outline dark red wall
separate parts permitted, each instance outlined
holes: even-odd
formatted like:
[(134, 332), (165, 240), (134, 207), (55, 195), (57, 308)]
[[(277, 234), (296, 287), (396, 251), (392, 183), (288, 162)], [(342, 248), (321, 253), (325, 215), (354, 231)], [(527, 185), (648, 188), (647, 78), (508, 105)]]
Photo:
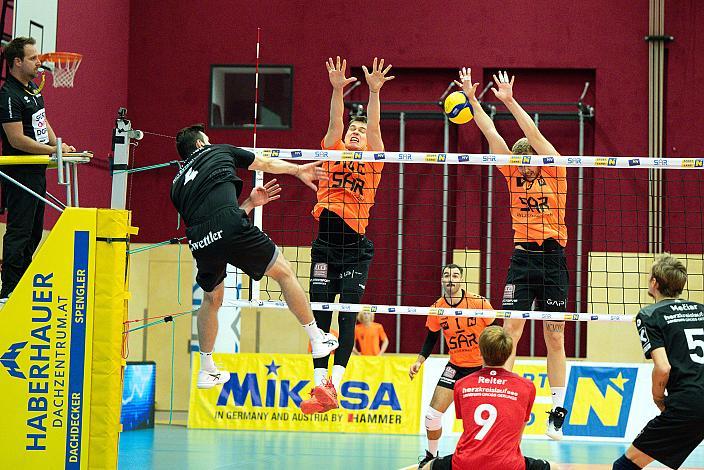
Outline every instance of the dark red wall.
[[(74, 88), (55, 88), (51, 85), (52, 79), (47, 77), (47, 84), (43, 92), (48, 118), (57, 135), (79, 150), (91, 150), (96, 154), (93, 164), (79, 166), (79, 179), (80, 205), (87, 207), (110, 207), (110, 177), (106, 158), (111, 151), (111, 135), (118, 108), (126, 105), (128, 85), (129, 2), (125, 0), (96, 0), (88, 7), (80, 2), (60, 1), (58, 15), (57, 50), (82, 53), (84, 57), (76, 76)], [(56, 185), (56, 170), (50, 170), (47, 177), (49, 191), (65, 201), (65, 189)], [(53, 226), (58, 214), (54, 209), (46, 208), (48, 227)]]
[[(413, 2), (390, 1), (362, 4), (334, 1), (319, 5), (278, 2), (218, 2), (217, 11), (180, 0), (168, 3), (131, 1), (128, 110), (135, 128), (170, 135), (191, 122), (208, 122), (210, 64), (254, 64), (257, 25), (262, 28), (261, 63), (294, 66), (293, 129), (286, 131), (259, 131), (258, 143), (260, 147), (316, 148), (326, 128), (330, 90), (323, 61), (330, 56), (343, 55), (355, 69), (378, 55), (395, 66), (397, 78), (382, 90), (382, 100), (435, 100), (462, 66), (471, 66), (483, 84), (499, 66), (517, 72), (516, 96), (522, 101), (576, 101), (587, 78), (593, 83), (586, 101), (596, 107), (596, 120), (587, 129), (586, 153), (602, 155), (647, 155), (648, 109), (648, 45), (643, 39), (648, 33), (648, 1), (621, 0), (509, 2), (487, 1)], [(669, 48), (667, 79), (667, 152), (677, 156), (701, 154), (699, 141), (704, 125), (698, 117), (703, 98), (695, 90), (702, 78), (702, 36), (695, 33), (704, 9), (701, 1), (681, 1), (666, 11), (668, 33), (677, 37)], [(598, 169), (585, 171), (585, 250), (647, 251), (647, 225), (642, 212), (647, 206), (647, 175)], [(406, 166), (404, 262), (404, 303), (427, 305), (437, 297), (440, 257), (440, 166)], [(395, 304), (396, 215), (398, 167), (387, 164), (369, 230), (377, 250), (365, 301)], [(451, 246), (477, 249), (484, 246), (486, 169), (452, 168)], [(132, 188), (132, 205), (142, 241), (165, 240), (175, 235), (176, 215), (167, 197), (173, 170), (135, 174)], [(285, 188), (283, 200), (266, 208), (265, 229), (280, 244), (307, 245), (316, 232), (310, 214), (315, 195), (290, 178), (282, 178)], [(494, 250), (491, 301), (498, 306), (510, 249), (510, 230), (502, 180), (494, 180)], [(441, 122), (409, 122), (406, 150), (442, 150)], [(172, 139), (147, 135), (135, 154), (135, 165), (165, 162), (176, 157)], [(543, 122), (541, 129), (563, 154), (577, 154), (577, 123)], [(451, 151), (481, 152), (484, 144), (473, 123), (453, 132)], [(416, 351), (422, 339), (422, 318), (404, 320), (404, 341), (402, 351)], [(701, 220), (698, 231), (667, 230), (666, 245), (688, 241), (693, 250), (701, 250)], [(211, 140), (249, 147), (252, 141), (251, 131), (210, 131)], [(398, 150), (398, 123), (384, 122), (383, 131), (388, 150)], [(502, 121), (497, 126), (511, 143), (520, 136), (516, 124)], [(394, 318), (378, 316), (390, 335), (393, 350), (395, 335)], [(570, 207), (575, 207), (576, 170), (570, 170)], [(365, 100), (365, 86), (352, 93), (351, 99)], [(570, 215), (571, 234), (574, 238), (574, 215)], [(689, 176), (701, 187), (701, 176)], [(99, 135), (110, 133), (108, 124)]]

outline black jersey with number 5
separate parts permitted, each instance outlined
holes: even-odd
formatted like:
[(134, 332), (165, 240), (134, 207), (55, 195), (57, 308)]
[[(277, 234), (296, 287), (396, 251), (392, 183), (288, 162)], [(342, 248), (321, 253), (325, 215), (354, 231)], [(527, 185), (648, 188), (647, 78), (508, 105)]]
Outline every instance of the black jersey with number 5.
[(643, 308), (636, 317), (636, 325), (645, 357), (651, 359), (652, 350), (664, 348), (671, 366), (669, 378), (666, 388), (668, 394), (665, 401), (666, 408), (704, 419), (704, 305), (691, 301), (667, 299)]
[(248, 151), (229, 145), (219, 144), (205, 146), (196, 150), (189, 156), (173, 181), (171, 191), (171, 199), (174, 205), (183, 218), (185, 223), (189, 226), (207, 219), (213, 214), (224, 207), (239, 207), (238, 198), (242, 190), (243, 182), (237, 175), (236, 168), (247, 168), (255, 161), (255, 155)]

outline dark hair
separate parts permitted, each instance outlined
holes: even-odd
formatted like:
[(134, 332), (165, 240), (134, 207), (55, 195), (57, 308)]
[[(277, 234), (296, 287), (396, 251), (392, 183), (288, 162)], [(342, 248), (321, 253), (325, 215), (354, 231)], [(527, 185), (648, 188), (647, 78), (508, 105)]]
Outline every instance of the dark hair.
[(352, 124), (354, 122), (360, 122), (366, 124), (367, 124), (367, 117), (364, 115), (355, 115), (350, 118), (350, 124)]
[(200, 139), (202, 142), (205, 128), (204, 124), (194, 124), (190, 126), (182, 129), (176, 134), (176, 147), (181, 159), (185, 160), (197, 149), (196, 142)]
[(458, 265), (454, 263), (450, 263), (443, 267), (442, 272), (444, 275), (444, 271), (447, 269), (451, 269), (455, 268), (459, 270), (461, 276), (462, 274), (463, 276), (463, 268)]
[(25, 58), (24, 49), (26, 45), (35, 45), (37, 41), (33, 38), (29, 37), (16, 37), (4, 47), (4, 52), (7, 65), (9, 69), (13, 69), (15, 57), (21, 60)]

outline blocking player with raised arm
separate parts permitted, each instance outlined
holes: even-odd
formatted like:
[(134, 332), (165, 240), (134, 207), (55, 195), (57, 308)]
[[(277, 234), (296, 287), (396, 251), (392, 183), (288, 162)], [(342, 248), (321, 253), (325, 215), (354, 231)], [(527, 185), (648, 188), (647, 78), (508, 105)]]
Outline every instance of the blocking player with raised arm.
[[(567, 230), (565, 216), (567, 189), (566, 168), (546, 166), (498, 166), (508, 185), (511, 204), (510, 209), (514, 234), (514, 247), (503, 295), (502, 309), (531, 311), (534, 300), (539, 311), (566, 311), (569, 279), (564, 248), (567, 243)], [(496, 154), (535, 155), (560, 155), (553, 146), (541, 133), (534, 122), (513, 97), (514, 76), (509, 80), (506, 72), (501, 72), (493, 78), (498, 88), (491, 88), (495, 95), (511, 112), (525, 135), (509, 149), (474, 94), (479, 83), (471, 83), (471, 69), (460, 70), (460, 81), (454, 82), (462, 88), (474, 110), (474, 120), (489, 143), (490, 152)], [(564, 321), (543, 321), (543, 334), (547, 350), (547, 374), (552, 395), (553, 407), (549, 413), (546, 434), (554, 440), (562, 439), (562, 426), (568, 411), (564, 407), (566, 376), (566, 358), (564, 344)], [(513, 367), (517, 345), (521, 337), (525, 323), (523, 319), (507, 319), (503, 325), (513, 338), (514, 351), (506, 365), (510, 371)]]
[[(337, 295), (341, 303), (359, 303), (363, 295), (374, 250), (373, 244), (365, 235), (370, 213), (380, 181), (383, 163), (348, 160), (326, 162), (323, 167), (327, 171), (328, 181), (321, 181), (317, 194), (317, 202), (312, 213), (319, 222), (318, 235), (311, 246), (310, 298), (312, 302), (334, 302)], [(357, 79), (345, 77), (346, 61), (338, 57), (334, 62), (331, 57), (326, 64), (332, 90), (329, 125), (321, 145), (324, 150), (384, 151), (380, 125), (380, 105), (379, 92), (383, 85), (395, 77), (387, 75), (392, 65), (384, 66), (384, 60), (374, 59), (371, 71), (363, 66), (369, 94), (366, 118), (359, 116), (352, 118), (343, 140), (344, 122), (343, 88)], [(338, 312), (340, 347), (335, 353), (331, 379), (327, 381), (329, 357), (314, 359), (315, 386), (311, 392), (311, 398), (300, 405), (303, 413), (324, 412), (338, 407), (337, 394), (354, 345), (356, 314), (352, 312)], [(333, 313), (326, 311), (314, 311), (315, 317), (323, 331), (329, 331)]]
[(479, 338), (479, 347), (484, 366), (480, 370), (457, 381), (454, 388), (454, 400), (456, 415), (463, 423), (463, 432), (453, 454), (433, 460), (424, 466), (422, 470), (461, 470), (470, 469), (493, 470), (556, 470), (557, 466), (546, 461), (523, 456), (520, 447), (521, 438), (526, 424), (530, 419), (532, 406), (536, 395), (535, 387), (531, 381), (507, 370), (504, 365), (513, 352), (512, 337), (499, 326), (490, 326), (485, 329)]
[[(492, 324), (493, 319), (462, 317), (443, 315), (429, 315), (426, 322), (427, 334), (425, 342), (416, 361), (410, 368), (409, 376), (412, 380), (431, 353), (442, 331), (449, 351), (450, 358), (439, 380), (426, 413), (425, 422), (428, 444), (424, 457), (420, 459), (418, 469), (422, 467), (438, 455), (439, 440), (442, 434), (442, 417), (453, 400), (453, 390), (458, 380), (481, 369), (482, 361), (477, 341), (484, 328)], [(455, 264), (449, 264), (442, 269), (443, 296), (431, 306), (447, 310), (458, 309), (492, 309), (490, 303), (483, 297), (465, 291), (462, 287), (464, 283), (462, 268)]]
[(649, 421), (624, 454), (613, 463), (613, 470), (632, 470), (644, 468), (654, 460), (677, 470), (697, 446), (704, 441), (704, 328), (704, 305), (696, 302), (679, 299), (687, 280), (687, 271), (685, 265), (667, 252), (656, 257), (651, 269), (647, 294), (656, 302), (640, 310), (636, 318), (636, 326), (645, 357), (653, 360), (652, 385), (652, 399), (662, 413)]
[(317, 189), (313, 181), (326, 179), (319, 162), (300, 165), (258, 156), (248, 151), (229, 145), (211, 144), (202, 125), (193, 125), (179, 131), (176, 137), (176, 146), (184, 164), (172, 182), (170, 197), (187, 226), (186, 233), (198, 271), (196, 280), (205, 293), (197, 317), (201, 364), (197, 382), (198, 388), (210, 388), (229, 381), (229, 372), (218, 370), (213, 361), (212, 353), (218, 328), (217, 312), (222, 304), (227, 263), (237, 267), (258, 281), (266, 274), (279, 283), (288, 306), (310, 337), (313, 357), (326, 357), (338, 344), (336, 338), (318, 328), (306, 296), (289, 263), (270, 238), (250, 222), (248, 215), (252, 208), (266, 203), (279, 197), (280, 188), (273, 179), (263, 187), (254, 188), (250, 196), (239, 206), (238, 200), (243, 184), (236, 172), (236, 168), (246, 168), (253, 171), (259, 170), (270, 173), (294, 175), (313, 190)]

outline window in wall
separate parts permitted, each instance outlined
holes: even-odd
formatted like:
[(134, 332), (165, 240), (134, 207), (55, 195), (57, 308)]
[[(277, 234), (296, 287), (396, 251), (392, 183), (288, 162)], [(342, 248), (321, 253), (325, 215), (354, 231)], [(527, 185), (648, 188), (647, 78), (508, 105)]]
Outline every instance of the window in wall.
[[(250, 65), (213, 65), (211, 71), (210, 128), (252, 128), (254, 120), (255, 80), (255, 67)], [(292, 77), (293, 71), (291, 66), (259, 65), (259, 98), (257, 127), (264, 129), (291, 129), (292, 103)]]

